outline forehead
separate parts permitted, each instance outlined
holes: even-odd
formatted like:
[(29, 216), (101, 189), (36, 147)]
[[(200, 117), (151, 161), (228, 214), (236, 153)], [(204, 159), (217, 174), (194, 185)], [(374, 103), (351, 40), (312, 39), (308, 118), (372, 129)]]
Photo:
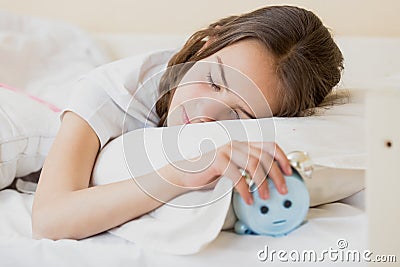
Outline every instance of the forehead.
[(265, 46), (257, 40), (248, 39), (237, 42), (220, 50), (210, 57), (219, 57), (223, 63), (227, 82), (231, 90), (240, 97), (258, 118), (271, 116), (271, 110), (275, 111), (277, 107), (277, 76), (275, 70), (274, 58), (269, 53)]

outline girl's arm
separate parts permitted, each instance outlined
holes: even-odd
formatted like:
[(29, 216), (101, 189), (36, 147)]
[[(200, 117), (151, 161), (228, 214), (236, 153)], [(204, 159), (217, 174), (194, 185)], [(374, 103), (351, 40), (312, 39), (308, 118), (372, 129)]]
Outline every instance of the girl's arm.
[[(153, 210), (163, 203), (150, 197), (138, 187), (136, 183), (131, 179), (106, 185), (97, 186), (88, 188), (92, 170), (99, 150), (99, 139), (87, 122), (73, 112), (65, 112), (60, 129), (50, 150), (42, 170), (32, 209), (32, 230), (34, 238), (60, 239), (64, 238), (81, 239), (105, 231)], [(165, 177), (176, 177), (175, 169), (168, 165), (158, 171), (136, 178), (144, 180), (152, 192), (157, 192), (157, 196), (167, 201), (187, 191), (187, 190), (177, 186), (173, 186), (167, 182), (160, 183), (159, 173)]]
[[(44, 164), (33, 204), (32, 215), (33, 237), (40, 238), (60, 239), (64, 238), (81, 239), (105, 231), (144, 214), (158, 207), (165, 202), (192, 189), (206, 188), (214, 186), (219, 177), (223, 175), (233, 180), (236, 189), (248, 204), (252, 204), (252, 196), (245, 181), (239, 169), (246, 169), (259, 189), (261, 198), (268, 198), (268, 188), (265, 178), (267, 174), (273, 181), (281, 194), (285, 194), (287, 191), (281, 170), (287, 174), (291, 172), (290, 164), (282, 150), (275, 143), (253, 143), (233, 141), (203, 155), (198, 163), (207, 169), (196, 168), (197, 172), (183, 171), (169, 164), (156, 171), (136, 178), (140, 181), (140, 186), (145, 186), (146, 191), (156, 195), (157, 199), (152, 198), (138, 186), (134, 180), (130, 179), (124, 181), (88, 188), (92, 171), (100, 145), (98, 137), (87, 122), (73, 112), (67, 112), (64, 116), (61, 127)], [(176, 164), (189, 170), (193, 162), (184, 160)], [(278, 162), (279, 166), (274, 161)]]

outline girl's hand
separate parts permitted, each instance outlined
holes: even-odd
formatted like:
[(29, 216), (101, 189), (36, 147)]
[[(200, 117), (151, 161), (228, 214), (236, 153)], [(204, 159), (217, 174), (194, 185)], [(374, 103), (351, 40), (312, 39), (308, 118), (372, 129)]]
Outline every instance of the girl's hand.
[(286, 156), (282, 150), (277, 144), (270, 142), (248, 142), (232, 141), (197, 158), (187, 161), (180, 161), (175, 164), (183, 173), (177, 180), (178, 185), (195, 189), (204, 189), (213, 187), (221, 176), (226, 176), (232, 180), (236, 189), (247, 204), (253, 204), (253, 199), (249, 187), (240, 169), (246, 170), (257, 187), (261, 198), (266, 200), (269, 196), (269, 193), (266, 178), (267, 176), (272, 179), (279, 193), (284, 194), (288, 192), (282, 172), (289, 176), (292, 172), (290, 164)]

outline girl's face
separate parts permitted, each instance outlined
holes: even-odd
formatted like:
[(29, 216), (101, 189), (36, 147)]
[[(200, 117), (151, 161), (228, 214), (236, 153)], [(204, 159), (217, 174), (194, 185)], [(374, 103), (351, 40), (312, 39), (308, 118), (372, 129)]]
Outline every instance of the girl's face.
[(171, 126), (202, 122), (226, 120), (271, 117), (277, 110), (279, 105), (277, 94), (278, 82), (272, 57), (261, 43), (255, 40), (248, 39), (237, 42), (194, 64), (182, 79), (173, 96), (168, 112), (167, 125)]

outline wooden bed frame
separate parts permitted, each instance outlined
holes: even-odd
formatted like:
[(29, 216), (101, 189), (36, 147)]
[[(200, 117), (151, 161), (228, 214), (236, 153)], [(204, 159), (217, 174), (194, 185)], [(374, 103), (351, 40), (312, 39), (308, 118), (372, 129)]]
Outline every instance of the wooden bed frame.
[[(374, 254), (389, 255), (394, 255), (399, 254), (400, 242), (400, 214), (398, 204), (400, 201), (399, 193), (400, 185), (400, 174), (399, 170), (400, 156), (400, 125), (399, 121), (400, 107), (400, 84), (398, 88), (375, 90), (371, 90), (368, 95), (366, 104), (367, 130), (368, 159), (366, 185), (366, 208), (369, 222), (369, 247)], [(383, 263), (370, 263), (374, 266), (379, 266)], [(397, 262), (400, 260), (397, 255)]]

